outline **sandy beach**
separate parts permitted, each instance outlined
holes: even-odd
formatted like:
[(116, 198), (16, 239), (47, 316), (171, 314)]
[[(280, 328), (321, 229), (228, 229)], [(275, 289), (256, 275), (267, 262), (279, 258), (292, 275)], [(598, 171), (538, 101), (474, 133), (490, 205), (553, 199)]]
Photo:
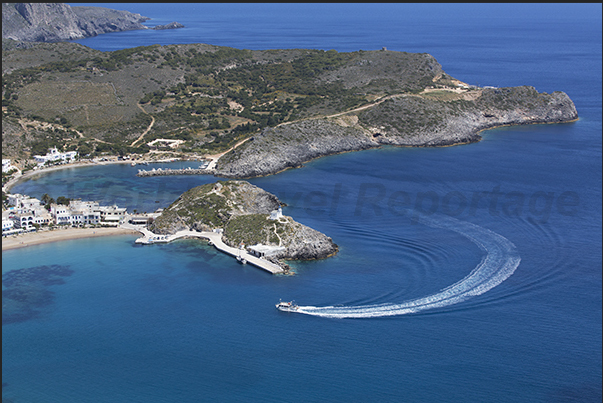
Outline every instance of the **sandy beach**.
[(59, 229), (51, 231), (43, 231), (9, 236), (2, 238), (2, 251), (7, 250), (42, 244), (52, 242), (75, 239), (94, 237), (130, 234), (141, 234), (137, 231), (123, 228), (69, 228), (67, 229)]

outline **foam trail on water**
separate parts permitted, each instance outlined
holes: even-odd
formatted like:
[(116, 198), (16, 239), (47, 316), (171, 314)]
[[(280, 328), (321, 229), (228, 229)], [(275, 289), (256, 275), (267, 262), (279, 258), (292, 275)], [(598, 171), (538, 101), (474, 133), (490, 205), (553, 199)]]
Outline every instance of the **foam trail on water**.
[(474, 296), (480, 295), (497, 286), (511, 276), (518, 266), (521, 260), (514, 244), (504, 237), (489, 230), (476, 225), (449, 217), (442, 217), (437, 220), (424, 216), (419, 216), (419, 222), (434, 227), (448, 229), (461, 234), (479, 246), (487, 254), (468, 276), (435, 294), (397, 304), (385, 304), (354, 306), (326, 306), (322, 307), (306, 306), (300, 306), (297, 312), (310, 315), (335, 318), (366, 318), (402, 315), (455, 304)]

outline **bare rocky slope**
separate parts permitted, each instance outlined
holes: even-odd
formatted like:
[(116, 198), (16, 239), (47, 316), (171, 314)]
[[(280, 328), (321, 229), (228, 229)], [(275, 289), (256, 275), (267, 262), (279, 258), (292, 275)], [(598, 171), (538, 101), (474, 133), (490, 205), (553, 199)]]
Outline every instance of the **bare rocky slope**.
[(220, 159), (217, 168), (217, 176), (233, 178), (246, 178), (273, 174), (288, 168), (297, 167), (314, 158), (349, 151), (359, 150), (386, 145), (413, 146), (442, 146), (475, 142), (480, 140), (479, 131), (503, 125), (516, 125), (542, 123), (557, 123), (575, 120), (579, 116), (571, 99), (564, 92), (539, 93), (532, 87), (525, 87), (487, 88), (466, 92), (464, 97), (452, 100), (431, 99), (427, 96), (409, 95), (394, 97), (370, 108), (343, 116), (302, 121), (265, 129), (242, 146), (235, 149)]
[[(132, 30), (149, 29), (141, 23), (150, 19), (139, 14), (100, 7), (88, 7), (80, 6), (72, 7), (63, 3), (2, 3), (2, 39), (12, 39), (17, 41), (38, 42), (54, 42), (86, 38), (105, 33)], [(179, 28), (183, 26), (177, 23), (168, 24), (157, 29)]]
[(181, 230), (211, 231), (217, 228), (223, 228), (223, 241), (234, 248), (243, 244), (247, 246), (259, 244), (271, 246), (279, 246), (284, 249), (272, 256), (277, 259), (302, 260), (325, 258), (337, 253), (338, 248), (329, 237), (313, 229), (294, 221), (291, 217), (283, 216), (275, 220), (269, 219), (270, 213), (282, 206), (277, 197), (245, 181), (220, 181), (192, 188), (183, 194), (167, 208), (162, 213), (148, 228), (156, 234), (172, 234)]

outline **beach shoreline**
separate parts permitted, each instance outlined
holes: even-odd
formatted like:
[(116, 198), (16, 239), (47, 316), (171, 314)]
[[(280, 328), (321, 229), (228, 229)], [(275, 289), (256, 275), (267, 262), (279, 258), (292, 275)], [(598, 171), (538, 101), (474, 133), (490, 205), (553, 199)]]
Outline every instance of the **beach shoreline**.
[(141, 234), (137, 231), (118, 227), (116, 228), (73, 228), (41, 231), (8, 236), (2, 238), (2, 251), (16, 249), (36, 245), (67, 240), (106, 236), (124, 235), (128, 234), (137, 235)]

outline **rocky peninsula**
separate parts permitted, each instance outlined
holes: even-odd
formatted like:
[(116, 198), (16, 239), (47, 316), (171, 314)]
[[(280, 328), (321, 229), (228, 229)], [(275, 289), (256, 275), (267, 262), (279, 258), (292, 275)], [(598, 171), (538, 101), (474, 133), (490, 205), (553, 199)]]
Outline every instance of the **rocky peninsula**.
[(217, 165), (216, 175), (233, 178), (247, 178), (273, 174), (288, 168), (300, 167), (306, 162), (319, 157), (350, 151), (355, 151), (387, 145), (422, 147), (445, 146), (475, 142), (481, 140), (480, 131), (499, 126), (566, 122), (576, 120), (578, 115), (572, 100), (564, 92), (539, 93), (532, 87), (523, 86), (510, 88), (485, 88), (481, 89), (426, 91), (418, 94), (393, 96), (371, 106), (343, 114), (291, 123), (265, 129), (242, 146), (228, 153), (220, 159)]
[(268, 256), (273, 259), (296, 260), (308, 260), (326, 258), (337, 253), (338, 247), (329, 237), (292, 219), (279, 213), (282, 204), (277, 197), (245, 181), (220, 181), (192, 188), (183, 194), (161, 213), (147, 229), (156, 234), (170, 235), (183, 230), (197, 231), (201, 232), (222, 229), (222, 241), (231, 247), (250, 246), (259, 246), (269, 251)]

